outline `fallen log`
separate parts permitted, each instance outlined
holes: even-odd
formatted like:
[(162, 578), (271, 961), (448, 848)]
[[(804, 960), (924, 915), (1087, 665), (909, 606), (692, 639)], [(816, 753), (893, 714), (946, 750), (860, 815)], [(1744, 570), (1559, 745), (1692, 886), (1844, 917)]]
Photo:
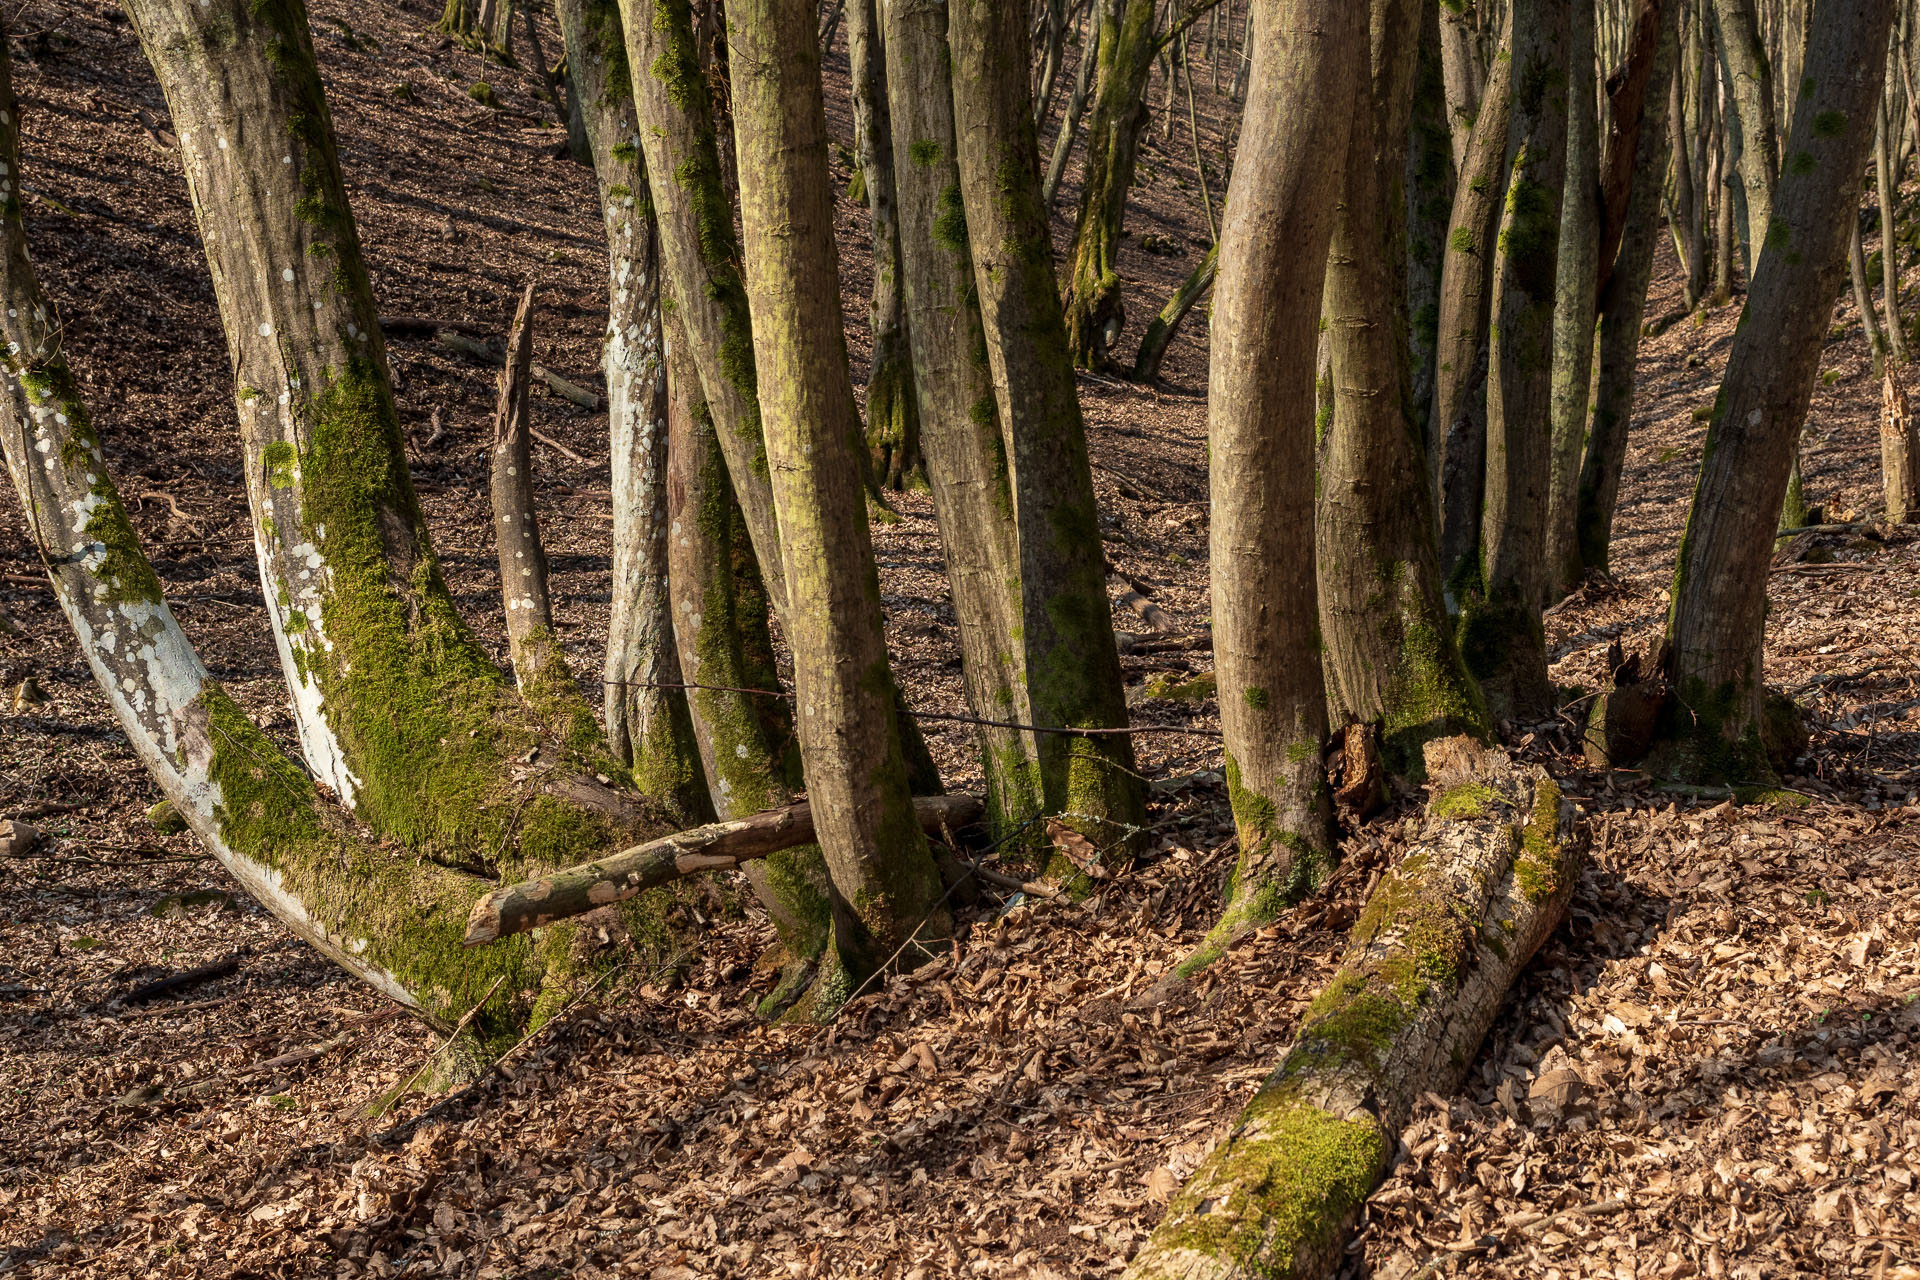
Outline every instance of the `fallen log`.
[[(809, 803), (802, 802), (742, 818), (681, 831), (544, 877), (499, 888), (474, 904), (463, 941), (464, 946), (482, 945), (630, 898), (651, 889), (702, 871), (737, 869), (742, 863), (815, 841), (814, 825)], [(985, 808), (978, 798), (965, 795), (915, 797), (914, 804), (921, 825), (931, 832), (963, 827), (977, 820)]]
[(1430, 795), (1420, 841), (1371, 894), (1337, 975), (1305, 1014), (1293, 1047), (1169, 1205), (1164, 1219), (1124, 1274), (1130, 1280), (1308, 1279), (1333, 1275), (1365, 1199), (1386, 1175), (1390, 1156), (1420, 1092), (1456, 1088), (1517, 974), (1563, 918), (1578, 871), (1581, 845), (1573, 808), (1543, 772), (1518, 766), (1503, 752), (1458, 736), (1426, 745)]

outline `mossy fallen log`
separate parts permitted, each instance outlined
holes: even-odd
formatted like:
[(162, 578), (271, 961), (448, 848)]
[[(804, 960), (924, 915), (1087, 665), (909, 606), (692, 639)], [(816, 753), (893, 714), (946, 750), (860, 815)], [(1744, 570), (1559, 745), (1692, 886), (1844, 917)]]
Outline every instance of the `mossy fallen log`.
[(1306, 1013), (1294, 1044), (1221, 1142), (1205, 1157), (1127, 1272), (1128, 1280), (1303, 1279), (1333, 1275), (1364, 1200), (1380, 1182), (1415, 1099), (1423, 1090), (1449, 1091), (1458, 1085), (1514, 978), (1563, 918), (1578, 871), (1581, 845), (1572, 807), (1543, 772), (1517, 765), (1502, 751), (1459, 736), (1425, 745), (1430, 795), (1420, 842), (1377, 887), (1354, 929), (1341, 969)]
[[(810, 805), (805, 802), (675, 833), (547, 876), (497, 889), (474, 905), (463, 942), (469, 947), (488, 943), (625, 900), (678, 879), (704, 871), (737, 869), (743, 863), (815, 841), (814, 822)], [(978, 820), (984, 810), (980, 799), (965, 794), (914, 798), (914, 808), (922, 827), (934, 832), (966, 826)]]

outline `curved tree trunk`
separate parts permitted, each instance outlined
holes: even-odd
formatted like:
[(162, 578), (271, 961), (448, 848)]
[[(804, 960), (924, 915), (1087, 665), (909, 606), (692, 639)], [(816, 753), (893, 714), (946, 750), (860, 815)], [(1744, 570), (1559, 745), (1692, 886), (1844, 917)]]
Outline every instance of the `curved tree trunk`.
[(636, 785), (688, 826), (712, 814), (684, 691), (661, 686), (681, 683), (680, 661), (669, 615), (667, 501), (667, 385), (660, 302), (661, 262), (646, 171), (637, 143), (631, 77), (618, 5), (612, 0), (556, 0), (556, 14), (581, 101), (608, 246), (608, 324), (601, 357), (607, 392), (613, 521), (611, 603), (605, 664), (604, 716), (610, 747), (630, 764)]
[(919, 421), (907, 320), (902, 299), (900, 226), (897, 213), (895, 157), (889, 115), (888, 83), (882, 34), (874, 0), (848, 0), (846, 8), (855, 142), (855, 164), (863, 182), (869, 213), (873, 263), (873, 282), (869, 314), (873, 351), (866, 398), (866, 440), (876, 482), (896, 490), (924, 480)]
[(870, 975), (892, 961), (915, 936), (940, 939), (950, 927), (937, 870), (914, 813), (895, 715), (895, 692), (882, 631), (880, 597), (857, 462), (858, 422), (841, 326), (824, 108), (812, 0), (736, 0), (729, 12), (745, 267), (756, 363), (766, 374), (762, 387), (766, 445), (790, 604), (784, 622), (794, 664), (797, 721), (811, 806), (833, 885), (834, 943), (806, 1005), (809, 1015), (829, 1015)]
[(1597, 316), (1598, 243), (1600, 218), (1598, 114), (1594, 83), (1594, 16), (1591, 4), (1571, 5), (1566, 197), (1563, 202), (1553, 332), (1550, 481), (1545, 540), (1546, 600), (1558, 601), (1579, 584), (1582, 573), (1576, 538), (1576, 514), (1579, 474), (1591, 403)]
[(1342, 967), (1307, 1012), (1285, 1057), (1167, 1207), (1166, 1215), (1125, 1273), (1128, 1280), (1319, 1280), (1337, 1273), (1364, 1202), (1384, 1176), (1415, 1101), (1425, 1092), (1457, 1089), (1516, 977), (1564, 917), (1578, 874), (1581, 850), (1572, 807), (1542, 772), (1516, 767), (1503, 752), (1456, 738), (1429, 745), (1431, 785), (1424, 830), (1416, 846), (1378, 886), (1352, 932)]
[(1845, 262), (1846, 236), (1861, 194), (1894, 6), (1891, 0), (1826, 0), (1806, 51), (1807, 89), (1795, 106), (1787, 163), (1775, 193), (1775, 234), (1756, 271), (1708, 432), (1700, 479), (1676, 566), (1668, 632), (1674, 686), (1681, 709), (1668, 727), (1664, 767), (1687, 778), (1745, 781), (1771, 777), (1763, 718), (1762, 648), (1768, 560), (1789, 474)]
[[(960, 189), (945, 6), (940, 0), (889, 0), (885, 16), (885, 46), (895, 155), (907, 160), (897, 168), (903, 291), (926, 464), (958, 630), (968, 705), (978, 719), (1031, 724), (1024, 649), (1010, 641), (1022, 628), (1021, 562), (1007, 454), (976, 296), (972, 255)], [(996, 840), (1013, 832), (1041, 809), (1038, 742), (1029, 732), (992, 726), (973, 727), (985, 782), (988, 825)]]
[(1098, 76), (1089, 128), (1080, 207), (1073, 240), (1066, 323), (1069, 350), (1075, 366), (1104, 370), (1111, 362), (1109, 349), (1125, 323), (1124, 299), (1115, 266), (1128, 195), (1133, 179), (1139, 136), (1147, 121), (1146, 92), (1155, 53), (1156, 0), (1123, 0), (1119, 10), (1099, 29)]
[(1252, 76), (1221, 236), (1208, 400), (1212, 517), (1210, 529), (1214, 646), (1229, 793), (1241, 850), (1223, 916), (1179, 972), (1189, 975), (1218, 957), (1234, 939), (1269, 921), (1323, 879), (1332, 858), (1332, 831), (1323, 763), (1327, 724), (1317, 636), (1315, 579), (1304, 571), (1313, 535), (1314, 359), (1331, 236), (1358, 86), (1367, 83), (1368, 14), (1346, 0), (1304, 0), (1292, 5), (1259, 6), (1254, 15)]
[(1167, 350), (1187, 316), (1214, 285), (1218, 264), (1218, 246), (1217, 241), (1149, 325), (1142, 338), (1130, 376), (1136, 383), (1156, 380)]
[(1440, 571), (1450, 587), (1463, 570), (1476, 570), (1485, 475), (1486, 344), (1495, 243), (1500, 214), (1511, 99), (1511, 58), (1498, 58), (1483, 94), (1467, 158), (1459, 173), (1443, 263), (1438, 322), (1433, 410), (1429, 416), (1429, 439), (1438, 505)]
[(1411, 378), (1406, 283), (1405, 171), (1419, 28), (1416, 0), (1372, 0), (1372, 76), (1361, 78), (1346, 98), (1353, 122), (1332, 231), (1323, 305), (1331, 354), (1334, 412), (1320, 445), (1316, 512), (1318, 584), (1330, 720), (1378, 725), (1392, 772), (1418, 775), (1423, 743), (1435, 736), (1489, 730), (1485, 707), (1454, 646), (1439, 579), (1430, 493), (1419, 430), (1408, 414)]
[[(1658, 243), (1662, 194), (1671, 153), (1665, 133), (1668, 87), (1677, 54), (1678, 5), (1668, 3), (1657, 20), (1642, 86), (1643, 103), (1629, 156), (1627, 136), (1616, 127), (1607, 140), (1607, 160), (1603, 166), (1609, 201), (1617, 200), (1620, 210), (1617, 258), (1607, 259), (1607, 231), (1602, 233), (1599, 364), (1592, 417), (1580, 472), (1575, 515), (1575, 535), (1582, 571), (1608, 569), (1611, 530), (1623, 468), (1634, 399), (1638, 353), (1653, 259)], [(1615, 95), (1615, 119), (1622, 115), (1619, 95)]]
[(1553, 691), (1548, 676), (1541, 614), (1547, 581), (1541, 550), (1546, 531), (1551, 446), (1550, 427), (1553, 334), (1562, 200), (1566, 163), (1569, 6), (1557, 0), (1513, 0), (1513, 104), (1509, 130), (1509, 176), (1495, 259), (1487, 389), (1487, 474), (1482, 529), (1480, 598), (1462, 603), (1460, 649), (1498, 718), (1538, 721), (1552, 711)]
[[(1084, 429), (1065, 332), (1040, 186), (1027, 80), (1024, 14), (989, 0), (949, 0), (949, 26), (956, 118), (969, 122), (956, 139), (960, 185), (987, 352), (1011, 462), (1023, 601), (1021, 634), (1034, 723), (1044, 727), (1123, 728), (1127, 721)], [(1143, 795), (1126, 735), (1089, 737), (1055, 733), (1043, 735), (1038, 749), (1046, 808), (1080, 827), (1105, 853), (1131, 852), (1144, 815)], [(1055, 874), (1071, 870), (1063, 856)]]

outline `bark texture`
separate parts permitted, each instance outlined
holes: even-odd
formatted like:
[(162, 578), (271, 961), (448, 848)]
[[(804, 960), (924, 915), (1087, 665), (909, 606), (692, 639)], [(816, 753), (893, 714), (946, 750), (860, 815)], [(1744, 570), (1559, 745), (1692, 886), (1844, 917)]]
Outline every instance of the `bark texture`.
[[(899, 210), (903, 294), (927, 471), (957, 625), (968, 704), (978, 719), (1031, 724), (1024, 647), (1015, 640), (1022, 626), (1021, 563), (1007, 450), (974, 286), (974, 267), (959, 177), (945, 5), (937, 0), (890, 0), (885, 12), (885, 45), (894, 142)], [(1028, 731), (974, 725), (975, 741), (985, 779), (988, 826), (997, 840), (1040, 811), (1039, 745)]]
[(1803, 93), (1796, 104), (1783, 172), (1776, 190), (1774, 232), (1759, 262), (1708, 431), (1700, 479), (1676, 566), (1669, 630), (1673, 682), (1681, 710), (1670, 727), (1666, 769), (1685, 777), (1748, 782), (1771, 777), (1763, 715), (1762, 648), (1767, 566), (1778, 516), (1845, 263), (1847, 227), (1860, 197), (1894, 7), (1891, 0), (1828, 0), (1810, 33)]
[(1906, 523), (1920, 519), (1920, 425), (1911, 408), (1908, 386), (1911, 366), (1887, 367), (1883, 373), (1883, 399), (1880, 431), (1885, 517), (1889, 522)]
[(1545, 546), (1546, 601), (1558, 601), (1578, 585), (1583, 572), (1575, 536), (1579, 473), (1591, 406), (1596, 327), (1601, 196), (1598, 181), (1599, 147), (1598, 114), (1593, 73), (1595, 34), (1593, 5), (1570, 5), (1568, 121), (1565, 194), (1562, 211), (1553, 331), (1550, 443), (1551, 454)]
[(1216, 241), (1189, 276), (1177, 289), (1143, 334), (1130, 376), (1135, 382), (1156, 380), (1167, 350), (1187, 316), (1205, 297), (1215, 281), (1218, 264), (1218, 245)]
[(1223, 916), (1182, 970), (1188, 974), (1211, 962), (1237, 937), (1269, 921), (1324, 878), (1333, 851), (1323, 761), (1328, 722), (1316, 637), (1317, 593), (1312, 575), (1300, 572), (1314, 525), (1313, 465), (1316, 340), (1334, 220), (1357, 92), (1368, 80), (1368, 13), (1345, 0), (1305, 0), (1256, 9), (1246, 110), (1221, 235), (1208, 395), (1213, 635), (1229, 794), (1241, 850)]
[(882, 630), (880, 595), (859, 475), (860, 433), (840, 319), (833, 207), (814, 9), (809, 0), (737, 0), (729, 12), (736, 145), (740, 161), (742, 226), (756, 365), (766, 373), (760, 392), (790, 606), (783, 621), (793, 655), (797, 721), (809, 796), (833, 885), (834, 950), (810, 996), (812, 1013), (832, 1013), (857, 984), (893, 959), (913, 937), (942, 938), (949, 927), (938, 873), (914, 813), (894, 710), (896, 698)]
[(1406, 298), (1410, 368), (1408, 409), (1424, 454), (1435, 387), (1441, 280), (1448, 228), (1455, 192), (1455, 169), (1447, 109), (1439, 3), (1420, 5), (1418, 50), (1414, 71), (1409, 139), (1405, 154)]
[(1420, 432), (1409, 414), (1412, 379), (1407, 308), (1405, 168), (1420, 24), (1416, 0), (1372, 0), (1372, 72), (1352, 87), (1347, 99), (1353, 122), (1332, 231), (1323, 305), (1331, 356), (1333, 414), (1320, 439), (1316, 520), (1318, 587), (1330, 718), (1378, 725), (1391, 771), (1418, 775), (1423, 743), (1434, 736), (1488, 731), (1485, 707), (1459, 658), (1445, 609), (1434, 538), (1434, 520)]
[[(1126, 711), (1112, 627), (1086, 440), (1055, 277), (1046, 209), (1042, 202), (1028, 88), (1024, 13), (988, 0), (958, 0), (948, 4), (956, 119), (967, 125), (957, 136), (958, 169), (985, 342), (1013, 474), (1023, 608), (1020, 632), (1034, 723), (1051, 728), (1125, 727)], [(1130, 850), (1145, 812), (1130, 741), (1123, 735), (1083, 736), (1046, 733), (1038, 745), (1045, 806), (1079, 827), (1104, 851)]]
[(513, 670), (522, 689), (535, 683), (546, 668), (557, 660), (565, 677), (564, 660), (557, 650), (548, 585), (548, 567), (535, 510), (531, 468), (530, 391), (533, 337), (531, 320), (536, 288), (530, 283), (524, 290), (510, 330), (505, 365), (500, 372), (491, 451), (490, 489), (503, 603)]
[(1125, 1273), (1128, 1280), (1316, 1280), (1336, 1273), (1364, 1201), (1383, 1178), (1415, 1100), (1424, 1092), (1457, 1089), (1516, 976), (1564, 918), (1578, 873), (1581, 848), (1574, 808), (1542, 771), (1519, 768), (1502, 751), (1456, 737), (1428, 745), (1429, 797), (1420, 841), (1375, 889), (1353, 931), (1339, 972), (1307, 1011), (1285, 1058), (1170, 1203), (1164, 1219)]
[(1720, 38), (1720, 54), (1727, 71), (1733, 107), (1738, 120), (1740, 139), (1739, 169), (1747, 215), (1746, 239), (1751, 267), (1756, 267), (1771, 226), (1774, 187), (1779, 171), (1778, 139), (1774, 111), (1775, 93), (1771, 66), (1752, 0), (1713, 0), (1713, 10)]

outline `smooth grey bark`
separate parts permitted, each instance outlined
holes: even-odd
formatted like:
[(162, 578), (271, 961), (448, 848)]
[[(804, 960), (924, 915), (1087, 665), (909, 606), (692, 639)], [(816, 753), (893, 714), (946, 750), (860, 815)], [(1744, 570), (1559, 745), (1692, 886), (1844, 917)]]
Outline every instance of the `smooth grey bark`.
[(1684, 776), (1742, 781), (1772, 776), (1763, 721), (1763, 637), (1768, 563), (1777, 519), (1845, 262), (1847, 227), (1861, 195), (1894, 7), (1892, 0), (1823, 0), (1806, 52), (1806, 86), (1797, 104), (1775, 203), (1775, 233), (1759, 263), (1708, 430), (1700, 479), (1676, 566), (1668, 630), (1672, 678), (1680, 708), (1669, 726), (1665, 768)]
[(1554, 317), (1550, 481), (1545, 544), (1548, 602), (1557, 601), (1578, 585), (1582, 574), (1576, 536), (1578, 482), (1591, 405), (1596, 330), (1600, 217), (1598, 106), (1591, 67), (1594, 60), (1594, 16), (1592, 4), (1571, 5), (1569, 56), (1571, 72), (1568, 111), (1567, 174), (1563, 207)]
[(530, 282), (523, 291), (509, 334), (504, 367), (500, 373), (491, 449), (490, 490), (502, 598), (513, 671), (522, 690), (536, 683), (547, 667), (557, 662), (564, 677), (564, 657), (559, 654), (554, 633), (546, 556), (540, 534), (532, 484), (530, 400), (534, 287)]

